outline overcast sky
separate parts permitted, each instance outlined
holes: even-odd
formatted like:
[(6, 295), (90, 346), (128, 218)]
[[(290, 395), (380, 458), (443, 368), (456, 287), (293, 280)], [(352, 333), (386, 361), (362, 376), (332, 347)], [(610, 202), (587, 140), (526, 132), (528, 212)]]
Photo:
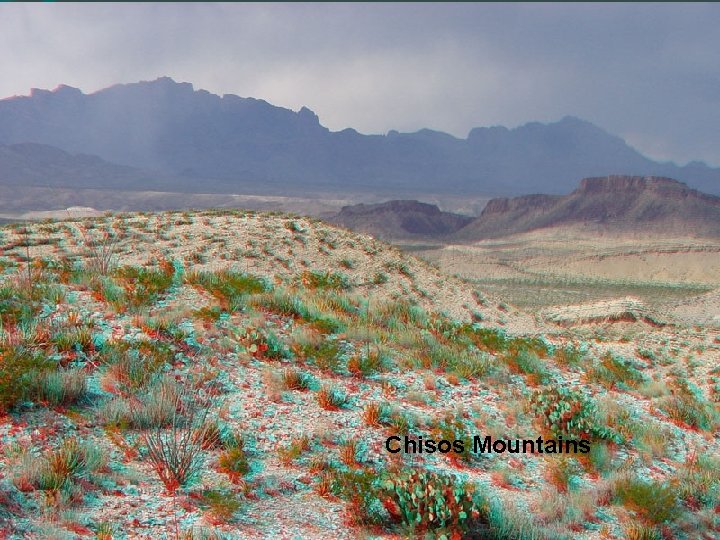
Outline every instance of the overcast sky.
[(303, 104), (318, 113), (321, 123), (334, 131), (352, 127), (363, 133), (384, 133), (389, 130), (412, 131), (426, 127), (466, 137), (471, 127), (497, 125), (513, 127), (532, 121), (556, 121), (566, 115), (576, 115), (622, 137), (649, 157), (681, 163), (699, 159), (720, 167), (720, 4), (378, 4), (190, 4), (83, 4), (0, 4), (0, 97), (28, 94), (31, 87), (51, 89), (62, 83), (90, 92), (115, 84), (167, 76), (219, 94), (230, 93), (262, 99), (297, 111)]

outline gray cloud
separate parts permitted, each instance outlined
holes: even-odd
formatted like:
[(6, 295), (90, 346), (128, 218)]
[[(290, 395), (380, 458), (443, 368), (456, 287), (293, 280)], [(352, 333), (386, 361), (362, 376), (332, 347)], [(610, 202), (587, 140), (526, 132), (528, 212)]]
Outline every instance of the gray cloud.
[(52, 88), (61, 83), (92, 91), (120, 82), (132, 82), (168, 75), (214, 92), (256, 97), (296, 110), (305, 105), (318, 112), (322, 123), (334, 130), (353, 127), (364, 133), (383, 133), (390, 129), (412, 131), (426, 126), (464, 137), (473, 126), (502, 124), (510, 127), (534, 120), (551, 121), (572, 113), (621, 136), (650, 157), (685, 162), (696, 159), (720, 166), (720, 32), (720, 5), (707, 4), (140, 4), (5, 4), (0, 6), (0, 96), (27, 94), (31, 87)]

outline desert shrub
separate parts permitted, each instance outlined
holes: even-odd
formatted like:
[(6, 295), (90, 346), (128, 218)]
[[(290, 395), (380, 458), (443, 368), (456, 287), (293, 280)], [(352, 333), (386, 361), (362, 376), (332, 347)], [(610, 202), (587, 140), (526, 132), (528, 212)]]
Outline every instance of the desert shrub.
[(548, 465), (548, 475), (550, 480), (560, 493), (566, 493), (572, 487), (574, 479), (578, 477), (582, 474), (582, 468), (576, 459), (565, 456), (560, 458), (553, 458)]
[(305, 271), (301, 277), (302, 284), (309, 289), (349, 290), (352, 286), (351, 283), (345, 275), (338, 273), (326, 271)]
[(555, 361), (561, 366), (576, 367), (580, 366), (584, 361), (586, 356), (582, 349), (574, 345), (568, 345), (564, 347), (559, 347), (555, 349), (554, 356)]
[(473, 447), (473, 430), (467, 426), (463, 420), (462, 415), (458, 413), (447, 413), (438, 421), (432, 429), (432, 434), (436, 440), (444, 440), (453, 441), (458, 440), (462, 441), (465, 451), (458, 454), (454, 453), (446, 454), (452, 458), (457, 458), (467, 462), (471, 462), (477, 459), (479, 455), (471, 451)]
[(277, 337), (272, 331), (263, 328), (247, 327), (241, 337), (241, 341), (248, 353), (252, 354), (255, 358), (268, 358), (275, 359), (292, 358), (292, 353), (282, 340)]
[(678, 471), (679, 491), (680, 497), (691, 507), (701, 505), (707, 508), (716, 508), (720, 503), (720, 457), (707, 454), (693, 454), (686, 462), (683, 468)]
[(362, 469), (358, 470), (330, 470), (321, 475), (317, 490), (328, 489), (333, 494), (350, 503), (350, 514), (355, 522), (362, 525), (389, 525), (391, 518), (382, 501), (382, 483), (377, 472), (371, 469)]
[(108, 522), (100, 522), (95, 528), (95, 538), (98, 540), (112, 540), (117, 533), (116, 528), (112, 523)]
[(16, 325), (24, 321), (30, 320), (38, 314), (42, 307), (42, 303), (33, 297), (33, 292), (29, 290), (6, 285), (0, 288), (0, 320), (3, 326), (9, 326)]
[(486, 353), (478, 353), (478, 351), (463, 351), (458, 354), (451, 354), (443, 360), (436, 356), (438, 350), (435, 350), (433, 356), (434, 363), (438, 365), (445, 363), (447, 370), (452, 372), (463, 378), (470, 380), (484, 376), (490, 369), (491, 365)]
[(508, 346), (509, 340), (502, 329), (498, 329), (474, 327), (471, 335), (474, 343), (481, 349), (494, 354), (506, 350)]
[(624, 532), (627, 540), (663, 540), (663, 536), (659, 530), (656, 527), (634, 522), (628, 525)]
[(204, 465), (204, 442), (207, 438), (206, 434), (212, 424), (209, 420), (209, 413), (214, 404), (212, 400), (189, 383), (185, 386), (174, 390), (174, 410), (167, 430), (159, 423), (155, 428), (141, 434), (142, 439), (146, 446), (148, 458), (160, 479), (171, 494), (179, 487), (186, 485), (195, 478)]
[(348, 467), (352, 468), (358, 465), (359, 461), (361, 461), (363, 453), (365, 450), (365, 446), (356, 439), (347, 439), (339, 443), (339, 453), (341, 462)]
[(672, 419), (705, 431), (716, 431), (720, 426), (720, 413), (715, 405), (708, 401), (697, 392), (693, 391), (685, 381), (673, 381), (672, 386), (674, 394), (657, 400), (657, 406)]
[(108, 229), (100, 231), (96, 231), (85, 223), (80, 229), (83, 239), (83, 243), (86, 251), (85, 255), (87, 259), (87, 266), (90, 271), (102, 275), (106, 275), (112, 271), (116, 265), (118, 252), (122, 241), (125, 237), (124, 231), (116, 229)]
[(115, 272), (115, 276), (122, 282), (124, 290), (122, 302), (126, 307), (137, 308), (154, 304), (159, 298), (163, 294), (173, 285), (174, 279), (174, 270), (172, 265), (164, 265), (161, 269), (157, 270), (149, 268), (128, 266), (120, 268)]
[(617, 357), (608, 351), (600, 360), (588, 373), (588, 380), (591, 382), (597, 382), (610, 389), (617, 387), (624, 388), (635, 388), (646, 380), (645, 376), (633, 366), (629, 359)]
[(193, 284), (200, 285), (209, 292), (222, 303), (223, 307), (231, 311), (241, 309), (243, 299), (248, 295), (261, 293), (269, 291), (271, 287), (266, 280), (249, 274), (227, 270), (217, 272), (207, 272), (191, 273), (186, 276), (186, 282)]
[(533, 352), (527, 349), (522, 348), (516, 352), (509, 352), (504, 359), (516, 372), (524, 373), (532, 377), (538, 384), (548, 384), (552, 379), (551, 372), (543, 361)]
[(105, 402), (97, 408), (97, 418), (99, 423), (104, 426), (125, 429), (129, 427), (131, 422), (131, 410), (130, 405), (126, 399), (118, 396), (111, 399)]
[(121, 390), (128, 393), (133, 393), (145, 389), (154, 382), (167, 366), (171, 365), (174, 359), (174, 352), (168, 344), (156, 341), (142, 341), (131, 347), (124, 343), (118, 343), (107, 346), (103, 351), (102, 362), (108, 366), (108, 374), (118, 383)]
[(608, 445), (600, 441), (596, 441), (595, 443), (590, 445), (590, 449), (587, 455), (590, 467), (600, 473), (606, 473), (613, 469), (613, 455)]
[(220, 454), (218, 458), (218, 466), (220, 471), (228, 475), (232, 482), (236, 482), (250, 471), (244, 440), (238, 436), (234, 441), (225, 443), (225, 448)]
[(392, 360), (389, 354), (377, 346), (374, 350), (367, 350), (362, 353), (355, 354), (348, 360), (347, 367), (348, 371), (354, 375), (368, 376), (383, 372), (389, 369), (392, 364)]
[(422, 307), (402, 299), (382, 302), (375, 305), (364, 314), (367, 321), (384, 328), (391, 330), (396, 330), (400, 329), (404, 326), (413, 326), (424, 328), (428, 325), (429, 319), (428, 315)]
[(92, 275), (89, 280), (89, 286), (94, 293), (96, 299), (107, 302), (113, 306), (118, 311), (123, 311), (125, 308), (124, 304), (125, 298), (125, 290), (116, 281), (109, 276), (98, 276)]
[(646, 520), (654, 524), (662, 524), (677, 519), (682, 511), (679, 502), (677, 489), (669, 483), (630, 476), (626, 476), (619, 479), (614, 486), (616, 498), (623, 504), (634, 510)]
[(52, 336), (52, 341), (60, 352), (89, 352), (93, 347), (93, 339), (91, 329), (87, 327), (81, 327), (60, 331)]
[(550, 430), (553, 435), (573, 439), (577, 439), (589, 437), (614, 440), (619, 437), (608, 428), (597, 424), (597, 409), (593, 401), (580, 390), (569, 388), (565, 386), (557, 386), (538, 390), (533, 393), (530, 402), (530, 408), (538, 417), (544, 426)]
[(54, 363), (50, 361), (42, 354), (23, 347), (7, 347), (0, 354), (0, 411), (6, 411), (26, 399), (33, 397), (37, 387), (37, 382), (43, 375), (55, 368)]
[(533, 354), (540, 358), (545, 358), (553, 353), (553, 347), (549, 344), (541, 337), (516, 337), (509, 340), (507, 344), (508, 351), (513, 355), (516, 355), (523, 351)]
[(319, 343), (309, 343), (301, 346), (301, 354), (305, 356), (308, 360), (312, 360), (317, 367), (324, 371), (339, 371), (342, 365), (341, 357), (342, 353), (339, 343), (335, 340), (324, 340)]
[(290, 465), (295, 460), (299, 458), (302, 454), (310, 449), (310, 438), (304, 434), (299, 436), (293, 437), (289, 444), (278, 448), (278, 457), (283, 465)]
[(389, 424), (392, 410), (389, 404), (385, 402), (371, 402), (366, 405), (363, 411), (363, 419), (367, 426), (376, 427), (381, 425), (385, 425)]
[(249, 301), (252, 305), (258, 307), (262, 307), (281, 315), (300, 319), (304, 319), (308, 314), (309, 309), (301, 298), (282, 289), (276, 289), (271, 293), (254, 295)]
[(203, 489), (199, 495), (199, 500), (201, 507), (207, 508), (210, 513), (217, 519), (224, 521), (230, 520), (240, 507), (241, 503), (236, 494), (231, 489)]

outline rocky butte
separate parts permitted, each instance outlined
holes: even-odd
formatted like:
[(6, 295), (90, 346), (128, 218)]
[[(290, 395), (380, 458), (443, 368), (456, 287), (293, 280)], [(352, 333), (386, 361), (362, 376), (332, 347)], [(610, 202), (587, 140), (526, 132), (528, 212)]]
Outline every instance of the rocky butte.
[(499, 198), (489, 201), (481, 215), (455, 234), (455, 239), (471, 241), (540, 229), (572, 226), (584, 228), (588, 231), (623, 233), (656, 233), (699, 236), (720, 236), (720, 197), (702, 193), (676, 180), (663, 177), (610, 175), (583, 179), (577, 189), (565, 196), (542, 195), (530, 195), (513, 198)]

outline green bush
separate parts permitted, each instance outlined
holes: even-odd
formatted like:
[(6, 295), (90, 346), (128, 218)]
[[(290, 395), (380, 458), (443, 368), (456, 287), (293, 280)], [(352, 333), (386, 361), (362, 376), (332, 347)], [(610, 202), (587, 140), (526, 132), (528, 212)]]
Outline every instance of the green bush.
[(118, 269), (115, 273), (115, 277), (119, 279), (123, 283), (124, 290), (122, 299), (117, 301), (128, 307), (136, 308), (151, 305), (155, 303), (161, 295), (165, 293), (173, 284), (174, 280), (174, 273), (172, 265), (168, 265), (158, 270), (148, 268), (128, 266)]
[(352, 286), (346, 276), (340, 273), (316, 271), (307, 271), (302, 274), (301, 280), (304, 286), (310, 289), (320, 289), (343, 290), (349, 290)]
[(678, 518), (682, 511), (679, 502), (677, 489), (669, 483), (635, 477), (626, 477), (619, 480), (615, 486), (615, 496), (623, 504), (638, 512), (643, 518), (655, 524), (667, 523)]
[(504, 331), (500, 329), (482, 328), (476, 327), (472, 334), (472, 338), (475, 344), (481, 349), (493, 353), (504, 351), (508, 346), (509, 341)]
[(674, 394), (660, 399), (656, 402), (659, 408), (674, 420), (705, 431), (714, 431), (720, 428), (720, 413), (715, 405), (703, 398), (700, 394), (693, 391), (685, 381), (676, 381), (672, 383)]
[(227, 270), (217, 272), (204, 272), (189, 274), (186, 278), (188, 283), (200, 285), (223, 303), (229, 309), (239, 309), (242, 298), (248, 295), (261, 293), (269, 291), (271, 287), (265, 280), (249, 274)]
[(580, 390), (561, 386), (536, 390), (530, 399), (530, 408), (539, 418), (544, 425), (551, 431), (554, 436), (561, 436), (572, 439), (578, 439), (586, 437), (595, 437), (603, 439), (617, 439), (619, 436), (606, 427), (599, 426), (597, 420), (597, 410), (593, 401)]
[(596, 382), (610, 389), (617, 387), (622, 388), (635, 388), (642, 383), (646, 381), (646, 377), (639, 371), (635, 368), (629, 360), (617, 357), (608, 352), (600, 359), (599, 364), (595, 365), (588, 373), (588, 380), (592, 382)]
[(45, 373), (49, 372), (56, 366), (42, 354), (23, 347), (8, 347), (0, 355), (0, 411), (7, 411), (22, 401), (34, 397), (38, 386), (38, 382)]
[(540, 359), (536, 353), (526, 349), (521, 349), (516, 352), (511, 352), (505, 357), (505, 361), (516, 371), (529, 375), (535, 379), (539, 384), (547, 384), (552, 380), (551, 373), (546, 364)]
[(224, 521), (230, 520), (240, 507), (241, 503), (230, 489), (205, 489), (200, 492), (200, 505), (206, 508), (217, 518)]

